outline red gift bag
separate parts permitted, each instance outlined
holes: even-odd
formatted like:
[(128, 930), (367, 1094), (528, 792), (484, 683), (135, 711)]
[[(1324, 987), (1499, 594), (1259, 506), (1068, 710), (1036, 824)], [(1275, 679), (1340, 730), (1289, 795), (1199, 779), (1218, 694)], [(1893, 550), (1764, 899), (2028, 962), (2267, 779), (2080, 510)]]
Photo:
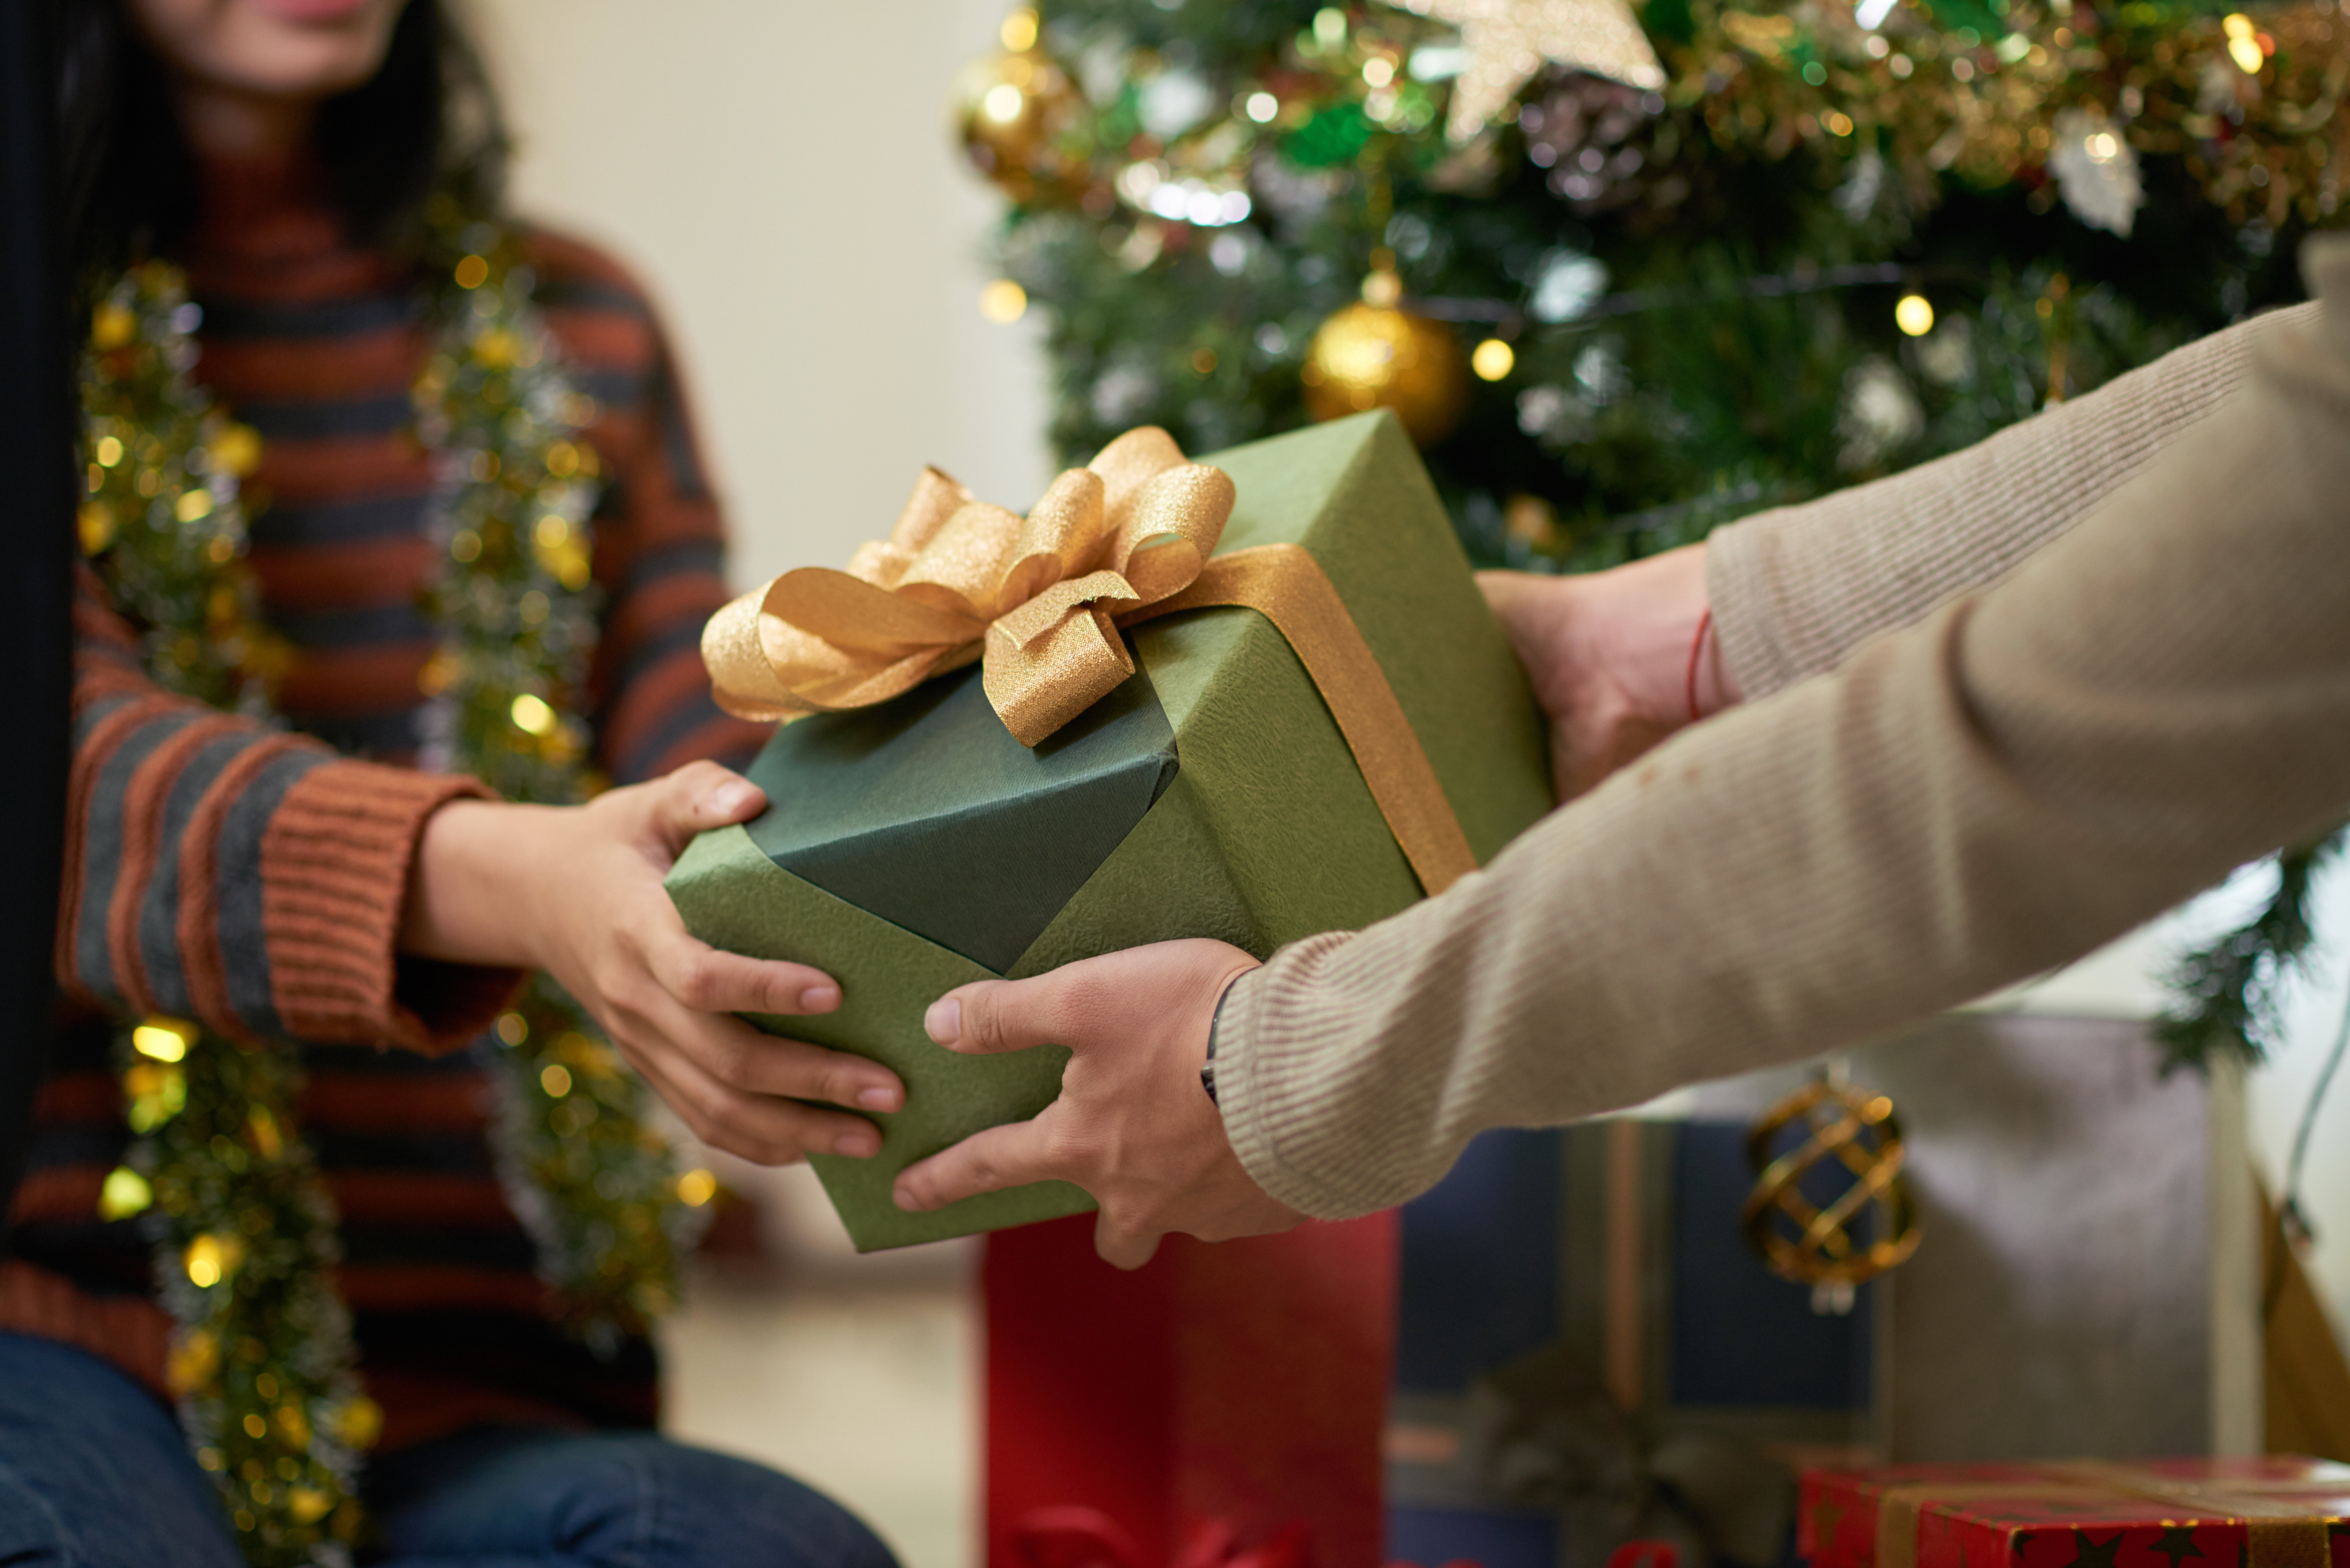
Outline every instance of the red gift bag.
[(1172, 1235), (1145, 1269), (1121, 1272), (1095, 1257), (1089, 1213), (989, 1235), (982, 1273), (986, 1331), (985, 1538), (989, 1568), (1378, 1568), (1384, 1532), (1380, 1453), (1394, 1345), (1398, 1237), (1392, 1212), (1211, 1246)]

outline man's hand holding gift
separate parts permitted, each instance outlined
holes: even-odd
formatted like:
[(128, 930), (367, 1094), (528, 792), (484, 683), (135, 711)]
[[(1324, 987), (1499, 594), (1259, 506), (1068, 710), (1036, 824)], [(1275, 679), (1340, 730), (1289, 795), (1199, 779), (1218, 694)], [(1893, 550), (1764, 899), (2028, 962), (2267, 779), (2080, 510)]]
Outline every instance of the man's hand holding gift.
[[(1162, 1234), (1177, 1231), (1211, 1241), (1285, 1230), (1305, 1218), (1263, 1192), (1241, 1166), (1200, 1078), (1214, 1014), (1227, 987), (1257, 961), (1219, 940), (1167, 941), (1083, 961), (1027, 981), (979, 982), (949, 993), (931, 1007), (925, 1023), (931, 1039), (951, 1050), (985, 1054), (1058, 1043), (1073, 1050), (1059, 1098), (1037, 1117), (983, 1132), (904, 1171), (894, 1188), (899, 1207), (924, 1211), (984, 1191), (1055, 1179), (1084, 1188), (1100, 1205), (1096, 1247), (1104, 1260), (1128, 1269), (1149, 1261)], [(1562, 799), (1580, 794), (1686, 723), (1737, 700), (1707, 633), (1702, 545), (1610, 572), (1569, 579), (1497, 572), (1482, 574), (1479, 586), (1513, 641), (1553, 729), (1554, 764)]]
[(951, 992), (929, 1009), (926, 1031), (942, 1047), (971, 1054), (1007, 1053), (1055, 1043), (1072, 1051), (1057, 1100), (1032, 1120), (990, 1128), (904, 1170), (894, 1189), (900, 1208), (926, 1211), (979, 1193), (1055, 1179), (1082, 1187), (1099, 1205), (1095, 1244), (1103, 1259), (1124, 1269), (1142, 1266), (1170, 1231), (1216, 1241), (1287, 1230), (1305, 1218), (1262, 1191), (1235, 1156), (1201, 1076), (1216, 1009), (1227, 987), (1257, 961), (1236, 946), (1204, 939), (1163, 942), (1085, 960), (1028, 980), (980, 981)]

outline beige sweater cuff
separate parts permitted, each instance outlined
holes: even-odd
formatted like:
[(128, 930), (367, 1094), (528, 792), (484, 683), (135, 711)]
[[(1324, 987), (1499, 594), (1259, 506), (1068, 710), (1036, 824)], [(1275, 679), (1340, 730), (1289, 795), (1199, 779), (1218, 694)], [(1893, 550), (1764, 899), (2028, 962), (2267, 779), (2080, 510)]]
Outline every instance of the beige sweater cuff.
[[(1327, 1081), (1315, 1073), (1283, 1070), (1281, 1052), (1265, 1046), (1270, 1039), (1315, 1039), (1318, 1032), (1283, 1017), (1311, 1002), (1295, 985), (1281, 983), (1262, 965), (1244, 973), (1227, 990), (1216, 1021), (1216, 1095), (1228, 1137), (1246, 1172), (1272, 1197), (1303, 1214), (1326, 1220), (1348, 1218), (1375, 1210), (1348, 1199), (1348, 1179), (1315, 1180), (1305, 1172), (1324, 1169), (1334, 1156), (1340, 1165), (1379, 1161), (1347, 1161), (1344, 1147), (1315, 1147), (1330, 1143), (1334, 1122), (1325, 1100)], [(1315, 955), (1343, 947), (1354, 933), (1332, 932), (1307, 939), (1283, 950), (1284, 963), (1311, 966)]]

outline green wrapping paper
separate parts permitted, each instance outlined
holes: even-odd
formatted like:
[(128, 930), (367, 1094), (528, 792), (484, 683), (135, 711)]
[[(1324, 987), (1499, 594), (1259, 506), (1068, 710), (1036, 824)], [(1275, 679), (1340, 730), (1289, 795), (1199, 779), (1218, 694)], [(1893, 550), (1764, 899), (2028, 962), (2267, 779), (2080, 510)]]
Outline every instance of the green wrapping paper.
[[(947, 989), (995, 974), (1024, 977), (1103, 952), (1177, 937), (1214, 936), (1261, 956), (1307, 934), (1375, 922), (1419, 898), (1421, 890), (1315, 686), (1279, 630), (1254, 609), (1222, 607), (1181, 611), (1128, 629), (1138, 676), (1031, 753), (1003, 730), (968, 668), (868, 711), (815, 716), (782, 727), (751, 772), (775, 805), (754, 823), (702, 835), (674, 867), (667, 885), (690, 929), (716, 947), (823, 968), (842, 983), (842, 1008), (825, 1017), (754, 1017), (761, 1028), (879, 1059), (906, 1081), (907, 1108), (879, 1117), (884, 1146), (870, 1160), (816, 1155), (811, 1160), (860, 1251), (1051, 1219), (1092, 1207), (1077, 1188), (1050, 1182), (978, 1197), (925, 1215), (899, 1212), (889, 1199), (896, 1172), (982, 1128), (1033, 1116), (1053, 1100), (1066, 1052), (1052, 1047), (1004, 1056), (966, 1057), (931, 1044), (920, 1027), (926, 1007)], [(1284, 542), (1304, 546), (1328, 576), (1387, 677), (1481, 865), (1546, 810), (1551, 801), (1544, 725), (1414, 450), (1391, 416), (1377, 412), (1202, 457), (1233, 479), (1238, 496), (1218, 553)]]

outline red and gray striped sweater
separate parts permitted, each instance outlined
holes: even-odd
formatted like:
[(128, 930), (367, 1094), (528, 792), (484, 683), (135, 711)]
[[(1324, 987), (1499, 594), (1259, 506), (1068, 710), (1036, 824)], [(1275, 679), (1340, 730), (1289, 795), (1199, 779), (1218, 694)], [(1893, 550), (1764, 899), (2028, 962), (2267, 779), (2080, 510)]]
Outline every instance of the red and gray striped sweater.
[[(27, 1176), (15, 1206), (15, 1259), (0, 1265), (0, 1329), (47, 1334), (98, 1351), (160, 1390), (168, 1334), (135, 1221), (98, 1219), (99, 1187), (130, 1141), (99, 1007), (195, 1017), (234, 1035), (303, 1041), (309, 1081), (300, 1114), (343, 1220), (340, 1287), (353, 1309), (364, 1374), (395, 1446), (484, 1419), (637, 1424), (654, 1416), (654, 1361), (642, 1343), (601, 1361), (554, 1327), (527, 1237), (506, 1204), (491, 1164), (489, 1086), (475, 1039), (518, 977), (400, 958), (394, 947), (407, 865), (429, 812), (477, 784), (414, 772), (421, 673), (436, 642), (417, 602), (436, 559), (424, 533), (431, 462), (412, 435), (410, 389), (431, 344), (417, 281), (385, 254), (347, 244), (300, 166), (255, 164), (207, 170), (206, 221), (184, 258), (203, 316), (197, 378), (264, 438), (250, 551), (267, 617), (296, 650), (279, 703), (296, 733), (269, 732), (162, 693), (141, 676), (132, 635), (86, 572), (77, 607), (76, 741), (57, 964), (76, 1007), (37, 1107)], [(626, 784), (706, 756), (740, 765), (762, 737), (712, 705), (697, 652), (700, 626), (723, 600), (723, 526), (696, 451), (673, 362), (641, 294), (620, 269), (588, 246), (536, 232), (526, 242), (549, 327), (598, 413), (588, 431), (607, 479), (596, 516), (595, 576), (606, 597), (588, 698), (599, 768)]]

